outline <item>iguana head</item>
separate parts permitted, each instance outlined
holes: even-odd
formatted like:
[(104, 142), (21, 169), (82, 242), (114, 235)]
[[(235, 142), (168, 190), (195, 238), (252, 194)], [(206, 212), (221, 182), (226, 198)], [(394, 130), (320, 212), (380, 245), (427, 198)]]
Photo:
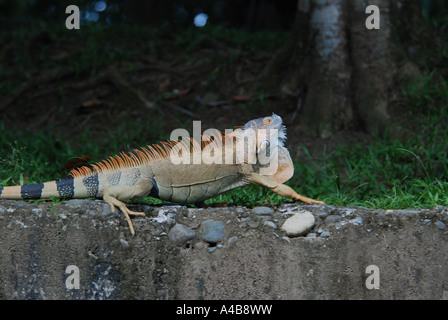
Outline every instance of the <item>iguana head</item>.
[[(278, 140), (278, 145), (283, 146), (286, 139), (286, 127), (282, 123), (282, 118), (279, 116), (273, 113), (272, 116), (265, 117), (256, 119), (250, 121), (245, 124), (242, 130), (244, 131), (250, 129), (252, 129), (259, 133), (263, 131), (269, 132), (269, 130), (277, 130), (277, 135), (276, 139)], [(258, 144), (262, 144), (266, 142), (270, 144), (272, 143), (268, 140), (263, 140), (259, 141), (262, 137), (257, 138)]]
[[(236, 143), (241, 145), (240, 150), (244, 150), (243, 155), (245, 162), (250, 162), (254, 155), (251, 152), (255, 151), (256, 163), (254, 167), (260, 174), (270, 176), (277, 182), (282, 183), (290, 179), (294, 172), (294, 167), (289, 152), (284, 146), (286, 139), (286, 128), (282, 123), (282, 118), (274, 113), (272, 116), (265, 117), (252, 120), (246, 123), (240, 131), (236, 135), (237, 139)], [(255, 148), (250, 148), (250, 144), (254, 144)]]

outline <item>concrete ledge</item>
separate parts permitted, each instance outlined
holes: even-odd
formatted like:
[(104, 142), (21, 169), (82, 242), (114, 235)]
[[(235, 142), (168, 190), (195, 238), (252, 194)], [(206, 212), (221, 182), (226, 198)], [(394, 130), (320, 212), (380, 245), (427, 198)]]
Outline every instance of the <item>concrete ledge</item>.
[[(0, 202), (0, 299), (444, 299), (448, 298), (448, 227), (448, 207), (419, 210), (371, 210), (363, 208), (286, 204), (274, 209), (234, 207), (197, 209), (178, 206), (153, 207), (145, 205), (130, 205), (131, 209), (145, 211), (148, 217), (133, 219), (137, 234), (132, 239), (125, 220), (120, 212), (112, 213), (102, 201), (82, 200), (65, 201), (55, 205), (49, 201), (37, 203), (4, 200)], [(289, 238), (281, 228), (285, 220), (300, 211), (310, 211), (315, 219), (314, 226), (303, 236)], [(77, 284), (79, 279), (79, 289), (70, 288)]]

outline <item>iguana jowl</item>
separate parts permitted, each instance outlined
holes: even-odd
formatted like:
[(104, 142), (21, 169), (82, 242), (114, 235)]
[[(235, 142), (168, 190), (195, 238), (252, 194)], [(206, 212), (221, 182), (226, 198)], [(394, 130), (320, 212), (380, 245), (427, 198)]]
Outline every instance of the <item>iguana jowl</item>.
[[(129, 153), (121, 153), (99, 163), (73, 170), (67, 178), (32, 185), (0, 187), (0, 199), (42, 199), (51, 197), (68, 198), (101, 198), (110, 205), (113, 212), (116, 206), (123, 212), (128, 222), (131, 233), (136, 234), (129, 215), (146, 216), (144, 212), (132, 212), (123, 201), (149, 196), (182, 204), (200, 202), (235, 188), (250, 184), (255, 184), (269, 189), (282, 196), (307, 203), (322, 204), (323, 202), (304, 197), (283, 183), (292, 177), (294, 169), (288, 150), (283, 146), (286, 136), (281, 117), (274, 114), (272, 116), (251, 120), (242, 128), (223, 136), (225, 143), (216, 140), (208, 140), (216, 150), (222, 151), (222, 157), (231, 152), (233, 161), (218, 164), (205, 161), (198, 164), (193, 162), (174, 164), (171, 151), (180, 144), (170, 141), (148, 146)], [(276, 171), (269, 175), (262, 175), (263, 167), (259, 160), (261, 152), (274, 146), (274, 142), (259, 132), (270, 129), (278, 129), (278, 164)], [(254, 138), (257, 148), (253, 149), (253, 154), (249, 154), (252, 149), (238, 149), (238, 144), (248, 132), (255, 132)], [(191, 140), (191, 157), (204, 150), (204, 145)], [(238, 150), (246, 150), (242, 161), (237, 161)], [(256, 163), (243, 161), (251, 156), (256, 159)]]

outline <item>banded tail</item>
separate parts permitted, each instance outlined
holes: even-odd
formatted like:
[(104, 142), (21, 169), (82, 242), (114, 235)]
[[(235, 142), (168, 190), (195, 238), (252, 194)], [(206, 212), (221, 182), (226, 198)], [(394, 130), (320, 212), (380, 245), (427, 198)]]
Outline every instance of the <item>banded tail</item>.
[(21, 199), (47, 199), (51, 197), (63, 198), (67, 199), (74, 198), (84, 198), (97, 197), (99, 189), (99, 185), (98, 174), (93, 174), (80, 178), (68, 177), (66, 178), (35, 184), (19, 186), (10, 186), (0, 187), (0, 199), (10, 199), (14, 200)]

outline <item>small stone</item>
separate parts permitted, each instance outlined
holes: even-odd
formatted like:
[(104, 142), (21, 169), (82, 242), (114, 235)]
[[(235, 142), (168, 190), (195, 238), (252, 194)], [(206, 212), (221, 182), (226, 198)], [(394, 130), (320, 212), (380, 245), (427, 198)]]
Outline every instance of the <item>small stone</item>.
[(247, 226), (252, 229), (254, 229), (258, 228), (259, 224), (259, 222), (258, 221), (250, 220), (246, 222)]
[(167, 217), (170, 219), (175, 220), (176, 216), (176, 214), (171, 212), (167, 214)]
[(325, 223), (328, 224), (333, 224), (337, 223), (342, 220), (342, 217), (337, 215), (330, 215), (325, 218)]
[(351, 224), (356, 225), (362, 225), (363, 221), (364, 220), (360, 217), (356, 217), (358, 218), (351, 219), (350, 222)]
[(420, 214), (420, 211), (418, 210), (407, 209), (403, 209), (401, 210), (397, 210), (393, 212), (396, 215), (406, 214), (407, 215), (415, 215)]
[(117, 212), (117, 210), (116, 208), (114, 213), (111, 210), (111, 209), (110, 205), (109, 205), (105, 203), (102, 206), (102, 216), (104, 216), (105, 217), (113, 214)]
[(426, 225), (428, 225), (428, 226), (432, 224), (432, 221), (429, 219), (424, 219), (423, 223)]
[(320, 236), (323, 238), (328, 238), (330, 235), (330, 233), (326, 231), (323, 231)]
[(83, 206), (88, 204), (90, 200), (86, 199), (73, 199), (69, 200), (64, 203), (66, 207), (70, 207), (69, 208), (74, 210), (82, 208)]
[(293, 216), (285, 220), (281, 228), (290, 237), (294, 237), (301, 236), (307, 234), (310, 229), (314, 226), (315, 220), (314, 216), (311, 212), (307, 211), (299, 211)]
[(224, 228), (225, 226), (223, 222), (219, 221), (209, 220), (207, 220), (201, 223), (201, 236), (202, 240), (208, 243), (217, 243), (221, 241), (224, 237)]
[(205, 248), (205, 244), (202, 242), (199, 241), (194, 244), (194, 248), (198, 249), (199, 250), (203, 249)]
[(165, 223), (169, 225), (173, 225), (176, 223), (175, 220), (172, 219), (167, 211), (168, 210), (161, 210), (163, 209), (159, 210), (157, 217), (153, 218), (150, 219), (153, 221), (155, 221), (161, 224)]
[(261, 215), (272, 215), (275, 211), (274, 209), (267, 207), (254, 207), (251, 212), (254, 214)]
[(264, 221), (263, 224), (265, 226), (272, 227), (270, 228), (277, 229), (277, 227), (275, 223), (271, 221)]
[(323, 211), (321, 211), (317, 213), (317, 216), (322, 219), (325, 219), (329, 214), (330, 213)]
[(445, 223), (444, 223), (441, 221), (437, 221), (437, 226), (440, 230), (444, 230), (446, 227)]
[(194, 238), (196, 234), (194, 230), (185, 225), (177, 223), (171, 229), (168, 234), (168, 238), (172, 241), (179, 245), (181, 245), (190, 240)]
[(239, 239), (238, 236), (231, 236), (233, 237), (229, 238), (227, 242), (228, 246), (232, 246), (236, 244), (236, 243)]
[(122, 239), (120, 239), (120, 243), (124, 249), (127, 249), (129, 246), (128, 242), (126, 240)]

